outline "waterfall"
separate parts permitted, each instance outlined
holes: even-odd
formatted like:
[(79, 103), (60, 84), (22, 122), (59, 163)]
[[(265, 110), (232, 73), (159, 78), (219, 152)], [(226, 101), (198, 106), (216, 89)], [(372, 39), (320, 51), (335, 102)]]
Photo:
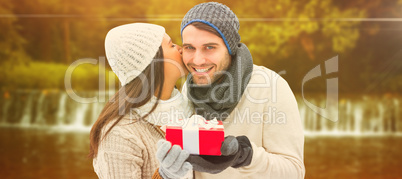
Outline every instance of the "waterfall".
[(26, 104), (23, 112), (23, 116), (20, 123), (20, 126), (27, 127), (30, 125), (31, 118), (32, 112), (32, 107), (33, 95), (28, 95), (28, 100)]
[[(304, 127), (305, 135), (402, 135), (402, 123), (400, 105), (401, 96), (399, 96), (384, 98), (373, 96), (371, 97), (365, 96), (361, 98), (354, 97), (339, 99), (338, 101), (339, 117), (338, 121), (334, 122), (321, 116), (315, 112), (306, 105), (302, 103), (299, 103), (299, 108)], [(322, 104), (325, 102), (318, 100), (311, 100), (311, 103), (316, 104)], [(336, 111), (334, 106), (325, 106), (329, 108), (331, 113)], [(298, 101), (303, 101), (300, 96), (296, 96)]]
[[(310, 103), (328, 109), (330, 116), (339, 116), (339, 119), (335, 122), (325, 118), (311, 109), (304, 102), (298, 94), (296, 97), (304, 130), (306, 135), (394, 135), (398, 135), (402, 134), (401, 103), (401, 96), (395, 96), (386, 98), (379, 96), (373, 96), (341, 98), (338, 101), (338, 108), (333, 105), (325, 106), (326, 99), (318, 95), (314, 98), (310, 99)], [(78, 102), (69, 97), (66, 92), (60, 91), (16, 91), (0, 96), (0, 127), (19, 127), (41, 129), (48, 129), (58, 131), (80, 131), (89, 132), (92, 125), (98, 117), (105, 103), (106, 102), (84, 103)], [(95, 92), (80, 92), (77, 96), (88, 97), (96, 97), (101, 93)], [(109, 91), (107, 96), (111, 96), (115, 93)]]
[(7, 99), (10, 97), (4, 97), (4, 99), (2, 99), (2, 104), (3, 102), (2, 109), (3, 107), (2, 112), (2, 116), (1, 116), (2, 118), (0, 120), (0, 125), (7, 125), (6, 119), (7, 120), (8, 118), (8, 113), (11, 102), (11, 99)]
[(375, 118), (377, 119), (373, 120), (373, 128), (378, 128), (379, 132), (383, 132), (384, 130), (384, 126), (382, 122), (382, 120), (384, 117), (384, 111), (385, 111), (384, 107), (381, 103), (377, 104), (378, 114)]
[(37, 115), (36, 115), (34, 123), (32, 125), (36, 127), (45, 126), (46, 122), (46, 120), (44, 118), (44, 105), (43, 105), (45, 101), (46, 93), (44, 92), (43, 91), (40, 95), (38, 102), (36, 107), (38, 108), (36, 109)]
[(395, 120), (396, 118), (399, 125), (395, 125), (398, 127), (396, 127), (396, 131), (402, 131), (402, 122), (399, 122), (401, 116), (400, 113), (400, 108), (399, 101), (398, 99), (394, 99), (394, 104), (396, 108), (395, 113)]
[(354, 130), (353, 130), (355, 134), (361, 134), (362, 130), (362, 126), (361, 123), (362, 125), (363, 116), (363, 112), (362, 108), (360, 104), (357, 104), (355, 107), (353, 114), (354, 118)]
[(84, 121), (87, 113), (88, 112), (89, 104), (79, 104), (79, 105), (76, 109), (74, 117), (74, 121), (70, 126), (76, 129), (85, 129)]
[(60, 96), (59, 104), (58, 109), (56, 120), (57, 120), (57, 124), (59, 127), (64, 125), (66, 113), (66, 105), (67, 95), (66, 93), (62, 93)]
[[(4, 97), (0, 98), (1, 115), (0, 116), (0, 127), (13, 127), (20, 128), (18, 127), (60, 131), (82, 131), (89, 132), (92, 125), (96, 120), (104, 105), (104, 102), (88, 104), (76, 102), (69, 97), (66, 92), (56, 91), (15, 91)], [(78, 95), (87, 96), (96, 96), (97, 92), (82, 92)]]

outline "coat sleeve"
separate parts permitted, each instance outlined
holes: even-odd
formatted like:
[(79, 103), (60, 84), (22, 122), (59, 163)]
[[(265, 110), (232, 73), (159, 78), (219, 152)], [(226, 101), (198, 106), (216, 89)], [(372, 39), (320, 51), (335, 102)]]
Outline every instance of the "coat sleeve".
[(250, 176), (264, 176), (264, 178), (283, 179), (302, 179), (305, 175), (305, 169), (303, 159), (304, 137), (300, 116), (296, 100), (288, 84), (283, 78), (279, 77), (276, 84), (276, 90), (273, 90), (274, 95), (270, 102), (265, 105), (266, 111), (271, 110), (271, 113), (275, 113), (275, 115), (271, 115), (271, 119), (267, 116), (264, 117), (263, 130), (262, 146), (258, 147), (255, 143), (252, 142), (253, 152), (252, 163), (248, 166), (240, 168), (240, 172)]
[(135, 145), (126, 137), (118, 131), (112, 130), (107, 136), (104, 140), (102, 140), (99, 146), (97, 157), (93, 161), (94, 165), (94, 169), (96, 173), (100, 179), (119, 179), (138, 178), (142, 178), (142, 172), (143, 160), (141, 156), (141, 148)]

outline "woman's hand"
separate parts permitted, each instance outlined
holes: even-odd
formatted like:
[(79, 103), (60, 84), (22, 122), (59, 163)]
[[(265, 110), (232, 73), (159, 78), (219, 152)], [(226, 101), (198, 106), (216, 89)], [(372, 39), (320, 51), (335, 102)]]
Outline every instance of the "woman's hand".
[(158, 141), (157, 146), (158, 148), (156, 153), (156, 157), (160, 163), (159, 172), (160, 176), (166, 179), (175, 178), (180, 178), (186, 175), (192, 168), (191, 164), (189, 162), (185, 162), (189, 156), (189, 152), (182, 150), (180, 146), (176, 145), (172, 147), (171, 143), (165, 140), (162, 139)]

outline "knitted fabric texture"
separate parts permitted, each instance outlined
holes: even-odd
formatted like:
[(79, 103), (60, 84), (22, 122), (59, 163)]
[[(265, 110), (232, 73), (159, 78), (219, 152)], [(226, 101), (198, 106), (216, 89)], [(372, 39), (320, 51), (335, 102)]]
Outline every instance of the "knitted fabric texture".
[(107, 35), (105, 41), (105, 46), (106, 56), (113, 71), (117, 76), (120, 81), (122, 86), (124, 86), (138, 76), (152, 61), (160, 47), (166, 30), (161, 26), (143, 23), (133, 23), (131, 24), (121, 25), (110, 30)]
[[(164, 135), (156, 125), (161, 124), (161, 123), (154, 123), (155, 118), (168, 118), (172, 112), (182, 112), (183, 118), (189, 118), (193, 110), (191, 105), (187, 105), (182, 101), (189, 101), (183, 99), (183, 96), (175, 89), (170, 100), (160, 100), (158, 105), (154, 112), (143, 120), (133, 119), (131, 115), (127, 114), (110, 132), (99, 144), (98, 153), (97, 157), (93, 161), (93, 166), (98, 178), (115, 178), (120, 179), (143, 178), (150, 179), (160, 165), (156, 157), (157, 147), (157, 143), (160, 139), (164, 139)], [(102, 130), (102, 138), (107, 130), (111, 127), (115, 120), (111, 120)], [(149, 112), (154, 105), (145, 105), (140, 109), (145, 113)], [(192, 172), (189, 172), (185, 178), (192, 178)]]
[(237, 51), (237, 46), (240, 41), (240, 36), (238, 32), (239, 28), (240, 28), (239, 21), (237, 17), (230, 9), (230, 8), (220, 3), (214, 2), (205, 3), (199, 4), (190, 9), (184, 17), (181, 24), (181, 33), (183, 32), (184, 28), (194, 22), (201, 22), (206, 24), (214, 28), (221, 36), (225, 43), (230, 55), (235, 55)]
[[(143, 122), (134, 122), (127, 116), (118, 123), (106, 137), (100, 143), (97, 156), (93, 161), (94, 170), (98, 177), (99, 178), (117, 178), (121, 179), (136, 178), (151, 178), (154, 172), (159, 166), (158, 160), (156, 158), (155, 154), (157, 150), (157, 146), (156, 145), (157, 141), (165, 137), (157, 131), (153, 126)], [(102, 138), (105, 132), (110, 128), (114, 121), (113, 121), (102, 129)]]

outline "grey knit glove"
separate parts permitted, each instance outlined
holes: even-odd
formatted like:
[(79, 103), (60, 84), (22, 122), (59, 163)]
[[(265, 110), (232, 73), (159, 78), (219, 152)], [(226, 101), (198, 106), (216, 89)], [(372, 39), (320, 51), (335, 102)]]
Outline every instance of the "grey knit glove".
[(181, 178), (181, 177), (185, 176), (192, 167), (190, 163), (185, 161), (189, 156), (188, 152), (181, 149), (181, 147), (177, 145), (173, 145), (173, 148), (171, 144), (171, 143), (165, 140), (161, 139), (157, 143), (158, 148), (156, 153), (156, 157), (158, 160), (160, 164), (159, 171), (160, 176), (165, 179)]
[(190, 155), (187, 161), (190, 162), (193, 167), (193, 170), (203, 172), (214, 174), (219, 173), (229, 167), (238, 168), (238, 167), (247, 166), (251, 163), (253, 152), (251, 144), (249, 140), (246, 136), (240, 136), (236, 137), (232, 136), (227, 136), (222, 144), (221, 151), (222, 155), (220, 156), (195, 155)]

